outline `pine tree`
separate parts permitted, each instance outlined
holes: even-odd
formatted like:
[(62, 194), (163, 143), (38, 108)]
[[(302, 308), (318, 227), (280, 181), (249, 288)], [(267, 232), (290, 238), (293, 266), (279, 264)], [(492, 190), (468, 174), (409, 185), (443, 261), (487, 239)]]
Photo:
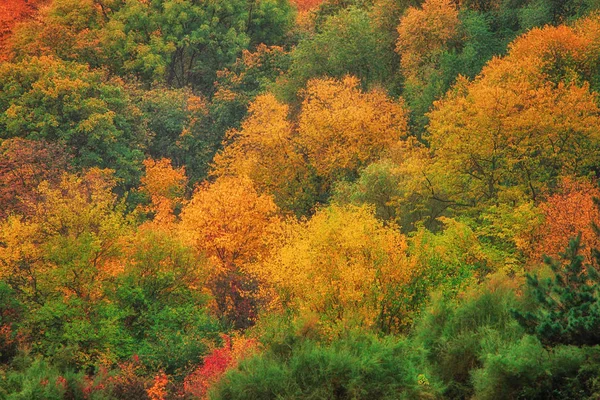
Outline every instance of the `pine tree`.
[[(560, 254), (560, 259), (556, 260), (546, 256), (544, 262), (550, 266), (554, 274), (553, 278), (541, 279), (535, 275), (527, 275), (527, 285), (530, 289), (538, 306), (536, 310), (527, 312), (513, 311), (514, 315), (522, 326), (530, 333), (535, 335), (546, 345), (551, 346), (559, 344), (574, 345), (595, 345), (600, 344), (600, 304), (599, 300), (600, 276), (592, 264), (584, 263), (584, 258), (581, 253), (583, 247), (580, 242), (581, 234), (571, 240), (565, 252)], [(600, 251), (593, 249), (593, 264), (597, 265), (600, 261)]]

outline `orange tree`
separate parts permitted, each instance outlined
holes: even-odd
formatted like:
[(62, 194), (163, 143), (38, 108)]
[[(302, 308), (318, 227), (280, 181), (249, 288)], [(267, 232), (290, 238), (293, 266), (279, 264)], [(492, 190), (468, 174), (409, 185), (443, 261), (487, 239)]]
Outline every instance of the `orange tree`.
[(209, 258), (213, 268), (212, 278), (209, 285), (215, 299), (217, 312), (236, 328), (244, 328), (250, 326), (256, 318), (259, 303), (258, 284), (255, 278), (245, 267), (270, 253), (270, 232), (278, 225), (277, 208), (270, 195), (258, 194), (249, 178), (223, 177), (211, 184), (205, 183), (199, 186), (189, 203), (182, 210), (180, 227), (182, 235), (187, 239), (189, 244)]
[(600, 117), (596, 93), (592, 92), (586, 80), (586, 69), (590, 46), (589, 40), (569, 28), (562, 26), (535, 30), (520, 38), (511, 45), (507, 56), (493, 59), (473, 82), (461, 78), (444, 99), (436, 103), (435, 108), (429, 115), (430, 121), (427, 137), (436, 156), (437, 170), (452, 187), (454, 198), (464, 203), (474, 204), (499, 201), (512, 202), (524, 199), (538, 199), (542, 191), (555, 185), (559, 174), (586, 175), (597, 164), (600, 153), (598, 147)]

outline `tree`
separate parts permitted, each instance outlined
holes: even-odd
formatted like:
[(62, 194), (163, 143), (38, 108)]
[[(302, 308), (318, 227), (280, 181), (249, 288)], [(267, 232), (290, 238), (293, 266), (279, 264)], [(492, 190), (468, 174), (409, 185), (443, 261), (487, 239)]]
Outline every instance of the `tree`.
[(44, 181), (37, 187), (35, 203), (30, 206), (31, 211), (26, 217), (14, 215), (0, 223), (0, 279), (8, 283), (27, 307), (28, 315), (21, 325), (19, 332), (35, 344), (34, 350), (56, 358), (60, 353), (67, 364), (73, 367), (89, 367), (102, 358), (111, 360), (120, 355), (129, 338), (120, 331), (117, 317), (121, 312), (114, 303), (106, 300), (105, 285), (123, 271), (123, 265), (120, 261), (121, 241), (130, 231), (130, 222), (124, 215), (124, 206), (111, 191), (115, 184), (114, 179), (109, 172), (92, 168), (82, 175), (64, 174), (59, 182), (54, 184)]
[(5, 218), (10, 214), (15, 213), (25, 215), (30, 211), (27, 207), (35, 204), (37, 187), (43, 180), (55, 184), (59, 182), (62, 174), (70, 168), (69, 164), (70, 158), (64, 147), (59, 144), (46, 142), (42, 140), (37, 141), (15, 138), (2, 141), (0, 145), (0, 202), (3, 206), (0, 212), (0, 219)]
[(140, 126), (143, 130), (147, 143), (147, 155), (155, 159), (168, 158), (177, 167), (185, 166), (190, 177), (194, 182), (205, 177), (208, 169), (208, 164), (212, 158), (221, 139), (210, 135), (208, 128), (210, 124), (208, 120), (208, 104), (206, 98), (194, 94), (189, 88), (175, 89), (161, 85), (157, 85), (149, 89), (141, 85), (128, 84), (125, 88), (133, 103), (140, 111)]
[[(600, 276), (592, 264), (584, 264), (584, 258), (581, 254), (580, 235), (571, 240), (565, 252), (560, 254), (561, 260), (554, 260), (548, 257), (544, 260), (552, 271), (555, 277), (541, 280), (535, 275), (527, 275), (527, 285), (537, 308), (533, 311), (522, 312), (517, 310), (513, 312), (519, 323), (531, 333), (536, 335), (546, 345), (552, 346), (560, 344), (581, 346), (586, 345), (597, 345), (600, 341), (600, 302), (598, 296), (600, 285)], [(594, 252), (594, 263), (600, 262), (600, 253), (595, 248)]]
[(184, 392), (197, 398), (202, 399), (207, 399), (209, 390), (218, 383), (228, 371), (236, 368), (240, 362), (256, 353), (257, 343), (255, 339), (247, 339), (243, 337), (235, 338), (223, 335), (223, 344), (221, 348), (216, 348), (204, 358), (203, 364), (186, 377), (184, 383)]
[(90, 70), (87, 66), (43, 56), (39, 58), (32, 58), (15, 63), (5, 63), (0, 66), (0, 138), (5, 139), (17, 137), (32, 140), (44, 140), (65, 145), (74, 157), (74, 163), (80, 167), (108, 167), (116, 169), (116, 177), (123, 179), (125, 184), (132, 184), (138, 177), (142, 154), (143, 137), (136, 127), (137, 108), (133, 107), (119, 82), (107, 82), (102, 73)]
[(323, 0), (293, 0), (292, 3), (295, 4), (299, 11), (307, 11), (312, 9), (319, 5), (322, 1)]
[(415, 85), (422, 85), (436, 73), (441, 54), (448, 49), (449, 43), (457, 37), (459, 23), (457, 7), (449, 0), (426, 0), (422, 5), (421, 9), (411, 7), (405, 13), (398, 26), (398, 33), (397, 50), (400, 54), (402, 71), (408, 82)]
[(411, 121), (415, 136), (420, 138), (426, 129), (428, 121), (427, 114), (435, 101), (442, 97), (460, 75), (474, 78), (494, 55), (505, 53), (507, 43), (515, 37), (522, 28), (515, 22), (518, 11), (513, 4), (506, 6), (495, 0), (472, 1), (468, 0), (457, 2), (445, 0), (431, 0), (419, 4), (415, 4), (404, 13), (397, 28), (398, 35), (396, 45), (396, 50), (400, 57), (399, 65), (404, 79), (402, 93), (411, 108)]
[(448, 66), (442, 65), (444, 58), (458, 40), (460, 24), (458, 10), (453, 2), (449, 0), (427, 0), (422, 4), (421, 8), (411, 7), (404, 13), (397, 28), (398, 34), (396, 50), (400, 56), (400, 63), (401, 71), (405, 79), (403, 92), (414, 112), (413, 118), (420, 133), (426, 122), (423, 116), (427, 112), (433, 101), (443, 94), (449, 82), (445, 81), (445, 73)]
[(7, 284), (3, 281), (0, 281), (0, 362), (6, 363), (17, 354), (17, 340), (15, 332), (19, 322), (23, 319), (25, 309), (19, 300), (14, 290)]
[(402, 101), (393, 101), (378, 89), (364, 93), (359, 88), (359, 81), (355, 78), (347, 77), (342, 80), (328, 79), (313, 79), (303, 92), (304, 99), (296, 122), (290, 114), (288, 106), (280, 103), (270, 94), (259, 96), (250, 107), (248, 118), (243, 122), (240, 130), (232, 131), (223, 151), (215, 157), (215, 175), (242, 175), (251, 178), (260, 190), (273, 195), (276, 202), (282, 209), (292, 211), (299, 215), (305, 215), (310, 212), (316, 202), (324, 200), (330, 187), (337, 179), (354, 179), (359, 170), (402, 143), (407, 136), (407, 116)]
[(198, 3), (167, 0), (154, 2), (129, 2), (112, 17), (114, 23), (107, 28), (107, 47), (110, 51), (124, 56), (115, 67), (118, 74), (133, 73), (150, 82), (165, 79), (168, 84), (179, 87), (193, 85), (202, 91), (209, 92), (217, 70), (223, 66), (234, 61), (239, 52), (249, 45), (249, 38), (245, 32), (247, 13), (244, 2), (236, 1), (226, 4), (222, 1)]
[(86, 63), (95, 68), (100, 67), (106, 59), (110, 57), (101, 40), (100, 29), (106, 24), (108, 15), (112, 13), (117, 4), (122, 2), (118, 0), (58, 0), (50, 2), (44, 7), (39, 10), (37, 17), (17, 26), (9, 42), (10, 49), (18, 62), (30, 56), (53, 56), (60, 59)]
[(392, 336), (378, 337), (373, 334), (355, 331), (330, 340), (312, 340), (301, 333), (281, 332), (277, 341), (264, 351), (242, 362), (239, 367), (228, 372), (210, 393), (213, 398), (232, 398), (243, 400), (270, 398), (300, 399), (317, 398), (325, 399), (358, 398), (390, 399), (407, 398), (436, 398), (441, 394), (440, 386), (437, 381), (430, 381), (419, 373), (421, 366), (418, 359), (422, 354), (403, 338)]
[(141, 184), (140, 191), (150, 197), (150, 204), (146, 210), (154, 213), (154, 221), (158, 223), (164, 223), (173, 222), (176, 209), (180, 209), (183, 203), (187, 183), (187, 179), (184, 167), (176, 169), (171, 166), (170, 160), (166, 159), (155, 161), (151, 159), (144, 160), (145, 174), (141, 179)]
[(600, 41), (600, 17), (596, 12), (587, 17), (579, 19), (574, 27), (575, 31), (585, 39), (586, 47), (584, 54), (587, 54), (587, 58), (585, 62), (586, 70), (586, 76), (595, 92), (600, 92), (600, 75), (599, 71), (600, 61), (600, 46), (597, 45)]
[(257, 193), (251, 181), (243, 177), (225, 177), (217, 179), (213, 184), (204, 183), (199, 186), (189, 202), (182, 211), (182, 219), (181, 226), (182, 232), (198, 250), (203, 251), (211, 258), (216, 266), (220, 268), (227, 268), (234, 265), (241, 266), (256, 260), (268, 252), (265, 234), (276, 221), (277, 208), (270, 196)]
[(279, 78), (288, 70), (290, 62), (290, 54), (283, 47), (260, 44), (254, 51), (245, 50), (233, 65), (217, 72), (217, 79), (215, 83), (215, 92), (209, 107), (210, 129), (214, 136), (222, 140), (229, 129), (239, 129), (242, 120), (246, 117), (249, 105), (256, 97), (264, 92)]
[(379, 327), (389, 323), (388, 329), (405, 316), (391, 313), (395, 310), (391, 307), (399, 287), (407, 282), (412, 272), (406, 253), (407, 247), (406, 239), (394, 227), (386, 226), (375, 218), (370, 207), (342, 206), (332, 205), (319, 211), (309, 220), (289, 223), (284, 241), (275, 254), (261, 263), (253, 265), (256, 274), (274, 289), (281, 305), (303, 316), (318, 315), (325, 329), (334, 331), (348, 326)]
[(320, 176), (330, 183), (339, 178), (355, 177), (358, 170), (379, 158), (407, 137), (407, 112), (402, 101), (392, 101), (382, 90), (374, 90), (364, 93), (358, 87), (359, 81), (352, 77), (346, 77), (342, 80), (328, 79), (317, 79), (309, 81), (303, 93), (304, 98), (298, 121), (298, 142), (307, 156), (308, 160)]
[(257, 193), (251, 181), (244, 177), (221, 177), (211, 184), (207, 183), (200, 185), (190, 201), (182, 210), (180, 227), (182, 235), (197, 251), (205, 253), (214, 267), (210, 288), (215, 298), (217, 312), (236, 328), (246, 328), (253, 324), (257, 314), (259, 301), (257, 281), (247, 269), (248, 265), (270, 254), (272, 242), (270, 232), (274, 232), (279, 223), (276, 206), (269, 195)]
[(398, 61), (394, 54), (390, 52), (386, 45), (387, 40), (391, 33), (381, 30), (366, 10), (356, 7), (351, 7), (327, 18), (321, 29), (311, 37), (301, 41), (291, 54), (292, 60), (289, 73), (280, 82), (288, 97), (296, 99), (297, 91), (304, 86), (310, 79), (330, 77), (340, 79), (347, 75), (352, 75), (360, 79), (364, 88), (375, 87), (383, 85), (393, 86), (395, 65)]
[(319, 195), (319, 184), (312, 169), (306, 162), (296, 143), (293, 125), (289, 120), (289, 107), (278, 102), (272, 94), (266, 94), (257, 97), (250, 106), (248, 118), (242, 123), (241, 129), (228, 132), (228, 142), (222, 151), (215, 158), (213, 175), (222, 176), (237, 176), (250, 178), (260, 192), (272, 195), (275, 202), (284, 210), (292, 211), (298, 215), (307, 214), (313, 206)]
[(520, 202), (523, 198), (536, 200), (544, 189), (554, 187), (559, 174), (586, 175), (596, 166), (599, 154), (597, 142), (600, 132), (597, 128), (599, 121), (597, 95), (590, 91), (588, 83), (579, 79), (584, 77), (562, 60), (575, 60), (569, 54), (579, 55), (586, 47), (571, 51), (578, 43), (564, 27), (548, 27), (541, 31), (533, 31), (512, 44), (508, 55), (491, 61), (473, 82), (461, 78), (444, 99), (435, 103), (435, 108), (429, 115), (430, 123), (427, 137), (436, 156), (439, 170), (454, 187), (454, 198), (464, 203), (507, 202)]
[[(565, 177), (561, 181), (555, 193), (539, 204), (539, 208), (543, 216), (543, 222), (530, 234), (532, 244), (528, 250), (529, 259), (535, 263), (542, 261), (544, 254), (556, 259), (568, 243), (568, 238), (580, 235), (580, 242), (582, 246), (588, 249), (600, 248), (600, 242), (594, 232), (593, 225), (600, 223), (600, 211), (594, 199), (600, 198), (600, 191), (595, 184), (585, 179), (577, 179)], [(590, 250), (583, 253), (585, 262), (592, 263), (592, 254)]]
[(369, 204), (375, 207), (375, 215), (380, 219), (387, 221), (398, 221), (397, 205), (402, 189), (400, 185), (402, 181), (402, 177), (398, 167), (389, 160), (382, 160), (368, 165), (361, 173), (357, 180), (351, 183), (343, 181), (338, 183), (334, 186), (334, 192), (333, 199), (339, 203), (348, 203), (357, 205), (364, 204)]
[(0, 234), (0, 279), (4, 279), (27, 301), (42, 304), (46, 299), (62, 295), (71, 295), (86, 301), (102, 297), (102, 289), (96, 282), (116, 274), (120, 268), (116, 258), (119, 253), (119, 241), (128, 229), (128, 223), (112, 189), (116, 182), (109, 171), (92, 169), (81, 175), (64, 173), (58, 183), (54, 184), (44, 181), (37, 187), (34, 203), (29, 205), (31, 211), (26, 217), (15, 215), (3, 221)]
[(509, 53), (506, 60), (522, 65), (529, 64), (523, 72), (528, 73), (542, 72), (545, 78), (555, 83), (564, 82), (568, 83), (573, 82), (589, 81), (595, 72), (589, 68), (598, 60), (598, 54), (594, 52), (593, 38), (597, 28), (598, 18), (593, 16), (579, 21), (579, 27), (563, 25), (552, 27), (535, 28), (516, 39), (509, 46)]
[(62, 59), (88, 63), (93, 67), (103, 67), (120, 76), (133, 75), (145, 83), (166, 82), (171, 86), (182, 87), (190, 86), (210, 94), (218, 70), (234, 62), (243, 50), (260, 43), (277, 44), (282, 42), (293, 20), (293, 8), (286, 0), (264, 0), (249, 2), (244, 0), (203, 2), (170, 0), (145, 1), (97, 0), (55, 0), (44, 13), (40, 21), (33, 21), (22, 28), (16, 34), (14, 49), (18, 56), (51, 54)]
[(130, 234), (122, 245), (120, 260), (124, 270), (114, 278), (104, 284), (108, 300), (115, 305), (116, 310), (104, 317), (108, 321), (117, 320), (121, 335), (128, 339), (111, 350), (122, 359), (138, 355), (145, 368), (155, 371), (159, 369), (176, 378), (184, 376), (192, 363), (196, 363), (207, 351), (209, 344), (218, 338), (217, 333), (221, 328), (217, 320), (209, 315), (209, 296), (203, 288), (208, 280), (210, 269), (204, 256), (200, 255), (183, 241), (176, 229), (162, 229), (154, 224), (144, 224)]
[[(456, 298), (441, 295), (431, 303), (413, 329), (411, 345), (413, 349), (423, 349), (427, 362), (428, 375), (433, 379), (440, 380), (444, 387), (443, 396), (449, 398), (471, 398), (473, 394), (473, 377), (488, 359), (496, 356), (508, 346), (523, 337), (523, 331), (511, 315), (511, 311), (518, 303), (518, 298), (515, 292), (519, 284), (516, 280), (496, 275), (478, 282), (465, 290)], [(524, 355), (520, 354), (517, 360), (521, 360)]]
[(6, 43), (7, 40), (10, 36), (16, 24), (28, 19), (34, 15), (41, 1), (17, 0), (8, 0), (0, 6), (0, 59), (8, 56), (8, 51)]

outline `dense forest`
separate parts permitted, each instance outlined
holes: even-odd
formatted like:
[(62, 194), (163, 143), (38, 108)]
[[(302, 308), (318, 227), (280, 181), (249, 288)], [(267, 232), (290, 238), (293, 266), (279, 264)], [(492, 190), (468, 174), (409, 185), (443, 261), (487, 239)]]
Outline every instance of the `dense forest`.
[(600, 0), (1, 0), (0, 9), (0, 400), (363, 399), (600, 399)]

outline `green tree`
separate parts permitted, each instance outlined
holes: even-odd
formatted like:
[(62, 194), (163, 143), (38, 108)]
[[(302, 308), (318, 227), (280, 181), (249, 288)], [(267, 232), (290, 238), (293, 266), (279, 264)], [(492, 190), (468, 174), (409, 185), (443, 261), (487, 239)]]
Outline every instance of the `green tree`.
[(114, 81), (107, 81), (102, 73), (90, 70), (87, 66), (43, 56), (31, 58), (20, 62), (0, 64), (0, 139), (19, 137), (32, 140), (44, 140), (66, 145), (74, 156), (75, 165), (82, 167), (115, 168), (117, 177), (123, 179), (125, 184), (133, 184), (138, 177), (143, 153), (143, 138), (136, 127), (139, 111), (129, 103), (129, 99), (121, 85)]
[(215, 133), (214, 125), (208, 114), (209, 107), (205, 98), (194, 94), (190, 88), (170, 88), (165, 85), (157, 85), (150, 89), (146, 89), (139, 85), (128, 85), (128, 89), (133, 101), (141, 113), (141, 121), (140, 126), (144, 131), (147, 144), (147, 154), (154, 159), (166, 158), (172, 161), (175, 166), (185, 166), (188, 175), (193, 183), (206, 177), (208, 167), (223, 137)]
[(444, 394), (445, 398), (463, 399), (472, 398), (474, 390), (471, 375), (473, 371), (481, 367), (486, 357), (497, 353), (504, 346), (518, 341), (523, 335), (523, 330), (512, 317), (511, 310), (518, 303), (511, 281), (504, 278), (499, 284), (497, 276), (474, 286), (455, 299), (440, 297), (425, 311), (412, 332), (413, 348), (423, 348), (426, 355), (426, 361), (433, 377), (442, 381), (445, 387)]
[(105, 34), (109, 54), (122, 54), (123, 58), (116, 67), (119, 74), (134, 74), (147, 81), (165, 80), (170, 85), (181, 87), (189, 85), (206, 93), (212, 92), (217, 71), (233, 63), (243, 50), (256, 43), (276, 44), (281, 42), (292, 20), (292, 8), (286, 0), (261, 0), (249, 2), (245, 0), (220, 0), (207, 2), (168, 0), (156, 0), (147, 2), (129, 1), (112, 17)]
[[(580, 236), (570, 240), (567, 250), (561, 255), (561, 260), (554, 260), (547, 257), (545, 261), (554, 274), (553, 278), (541, 279), (535, 275), (527, 275), (527, 284), (536, 305), (536, 309), (532, 311), (514, 311), (515, 318), (531, 333), (537, 335), (544, 344), (550, 346), (560, 344), (579, 345), (600, 345), (600, 303), (599, 299), (600, 277), (597, 271), (592, 265), (584, 263), (584, 258), (581, 254)], [(596, 264), (600, 259), (600, 252), (594, 248), (593, 254)]]
[(23, 319), (25, 312), (25, 307), (19, 300), (14, 290), (5, 281), (0, 281), (0, 363), (4, 363), (10, 360), (17, 352), (17, 345), (15, 329), (18, 323)]
[(280, 89), (286, 97), (292, 98), (310, 79), (320, 77), (342, 78), (346, 75), (353, 75), (360, 79), (364, 88), (375, 85), (388, 84), (393, 80), (393, 76), (398, 61), (395, 54), (385, 45), (390, 42), (389, 38), (385, 39), (391, 33), (380, 30), (375, 22), (367, 11), (356, 7), (351, 7), (328, 18), (321, 30), (312, 37), (301, 41), (297, 47), (292, 53), (292, 64), (290, 68), (290, 72), (282, 82), (285, 86)]
[[(310, 339), (299, 334), (284, 332), (283, 339), (276, 341), (264, 352), (241, 362), (238, 368), (229, 371), (210, 393), (210, 398), (219, 399), (264, 399), (268, 398), (303, 399), (412, 399), (438, 398), (440, 386), (435, 380), (430, 382), (419, 364), (421, 353), (410, 346), (410, 342), (390, 336), (382, 338), (362, 333), (351, 333), (330, 343)], [(308, 334), (314, 334), (308, 328)]]
[(39, 21), (30, 21), (16, 33), (15, 50), (17, 56), (51, 54), (63, 59), (88, 63), (93, 67), (106, 67), (112, 72), (121, 76), (131, 75), (146, 83), (164, 82), (177, 87), (191, 86), (206, 93), (211, 93), (217, 71), (233, 63), (243, 50), (261, 43), (278, 44), (283, 42), (293, 21), (293, 8), (287, 0), (221, 0), (209, 1), (187, 0), (132, 0), (128, 1), (114, 0), (56, 0), (42, 13)]
[(207, 276), (206, 261), (201, 257), (197, 257), (191, 248), (184, 246), (179, 239), (165, 230), (140, 228), (137, 233), (131, 236), (123, 258), (126, 265), (125, 271), (116, 277), (113, 284), (107, 284), (107, 298), (117, 306), (107, 320), (116, 319), (123, 335), (132, 339), (131, 343), (115, 349), (123, 359), (137, 354), (144, 366), (153, 370), (163, 369), (167, 374), (183, 377), (191, 365), (195, 363), (206, 353), (208, 344), (216, 339), (220, 327), (216, 320), (208, 315), (208, 296), (197, 288), (202, 287)]
[(244, 51), (234, 64), (227, 68), (218, 71), (215, 83), (215, 92), (209, 105), (209, 124), (210, 136), (217, 138), (219, 142), (225, 138), (225, 133), (232, 128), (240, 129), (242, 120), (246, 117), (250, 103), (258, 96), (270, 88), (289, 68), (291, 61), (290, 53), (279, 46), (269, 46), (261, 44), (253, 51)]

